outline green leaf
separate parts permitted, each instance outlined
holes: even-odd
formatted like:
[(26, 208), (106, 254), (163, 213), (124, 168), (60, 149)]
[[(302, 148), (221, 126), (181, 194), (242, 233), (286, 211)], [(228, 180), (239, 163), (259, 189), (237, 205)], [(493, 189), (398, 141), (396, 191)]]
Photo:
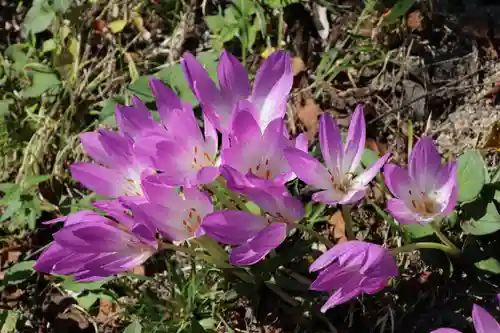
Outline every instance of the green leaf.
[(151, 89), (149, 85), (149, 77), (145, 75), (146, 76), (141, 76), (131, 84), (128, 86), (128, 90), (135, 95), (140, 98), (143, 102), (148, 103), (153, 102), (154, 98)]
[(223, 29), (225, 25), (225, 21), (223, 16), (217, 15), (210, 15), (212, 16), (207, 16), (206, 15), (205, 20), (210, 30), (215, 34), (219, 34), (219, 32)]
[(80, 306), (85, 309), (88, 310), (92, 307), (99, 298), (99, 294), (91, 293), (87, 293), (86, 295), (80, 296), (76, 298), (77, 301)]
[(276, 9), (284, 8), (286, 6), (299, 1), (297, 0), (264, 0), (265, 4), (271, 8)]
[(413, 239), (417, 239), (432, 235), (434, 233), (434, 229), (432, 228), (430, 224), (409, 224), (405, 225), (402, 225), (403, 230), (407, 232), (409, 236)]
[(5, 54), (10, 60), (14, 61), (14, 63), (12, 67), (17, 73), (24, 73), (24, 66), (29, 62), (29, 58), (25, 50), (26, 49), (26, 45), (20, 44), (13, 44), (6, 49)]
[(57, 47), (57, 45), (54, 39), (49, 39), (45, 41), (44, 40), (42, 47), (42, 53), (45, 53), (50, 52), (56, 49)]
[(245, 206), (252, 214), (259, 215), (261, 214), (261, 208), (256, 204), (250, 201), (247, 201), (245, 204)]
[(14, 100), (12, 99), (2, 99), (4, 100), (0, 100), (0, 118), (2, 118), (8, 115), (9, 115), (10, 111), (9, 109), (10, 105), (14, 103)]
[(124, 329), (123, 333), (141, 333), (142, 331), (142, 326), (139, 322), (135, 321), (130, 324)]
[(241, 15), (245, 17), (248, 17), (252, 15), (256, 12), (256, 8), (253, 2), (254, 1), (242, 0), (233, 0), (233, 5), (240, 14)]
[(52, 8), (57, 12), (63, 13), (67, 11), (71, 5), (73, 1), (74, 0), (53, 0), (52, 7)]
[(79, 292), (96, 290), (101, 289), (103, 285), (109, 281), (111, 279), (106, 279), (98, 281), (92, 282), (76, 282), (71, 280), (71, 278), (66, 278), (64, 282), (61, 285), (64, 289), (73, 291), (78, 293)]
[(494, 274), (500, 274), (500, 262), (496, 259), (492, 257), (475, 263), (473, 264), (479, 269), (490, 272)]
[(43, 93), (47, 92), (55, 94), (61, 85), (61, 82), (58, 77), (55, 73), (47, 73), (36, 71), (31, 71), (32, 81), (32, 85), (22, 91), (22, 96), (25, 98), (33, 98), (41, 96)]
[(378, 153), (368, 148), (365, 148), (362, 156), (361, 161), (362, 164), (365, 169), (368, 168), (374, 164), (380, 157)]
[(115, 117), (115, 108), (117, 104), (124, 104), (125, 102), (122, 97), (118, 96), (114, 96), (106, 100), (102, 103), (102, 108), (100, 112), (99, 110), (99, 120), (100, 124), (104, 125), (108, 125), (114, 127), (117, 125)]
[(108, 28), (109, 28), (111, 32), (115, 34), (121, 32), (125, 27), (127, 23), (127, 20), (126, 20), (120, 19), (122, 20), (116, 20), (108, 24)]
[(22, 202), (20, 198), (9, 201), (7, 208), (4, 211), (0, 219), (0, 222), (3, 222), (10, 218), (15, 214), (18, 213), (22, 206)]
[(26, 38), (31, 33), (35, 34), (43, 31), (47, 29), (50, 25), (52, 21), (55, 17), (55, 11), (44, 1), (33, 5), (29, 10), (23, 22), (22, 29), (22, 36)]
[(16, 329), (18, 318), (19, 320), (19, 315), (18, 313), (14, 311), (8, 310), (9, 311), (4, 311), (0, 312), (0, 333), (14, 333), (19, 331)]
[(51, 176), (49, 175), (37, 175), (35, 176), (31, 176), (25, 179), (25, 180), (23, 183), (24, 187), (29, 187), (37, 185), (50, 179)]
[(398, 19), (407, 14), (407, 13), (413, 5), (414, 4), (416, 0), (399, 0), (391, 9), (389, 13), (384, 17), (383, 22), (385, 24), (391, 24), (395, 23)]
[(467, 151), (458, 158), (458, 181), (459, 191), (458, 200), (462, 202), (469, 202), (476, 198), (479, 194), (485, 183), (486, 177), (486, 170), (484, 161), (481, 155), (478, 151)]
[(9, 285), (21, 283), (35, 273), (33, 266), (36, 261), (25, 261), (16, 264), (7, 269), (4, 276), (3, 283)]
[(485, 214), (478, 213), (483, 209), (479, 205), (481, 203), (472, 204), (464, 208), (465, 214), (469, 216), (469, 220), (461, 223), (461, 226), (465, 233), (476, 235), (484, 235), (496, 232), (496, 231), (500, 230), (500, 215), (496, 207), (494, 202), (489, 202), (486, 207)]

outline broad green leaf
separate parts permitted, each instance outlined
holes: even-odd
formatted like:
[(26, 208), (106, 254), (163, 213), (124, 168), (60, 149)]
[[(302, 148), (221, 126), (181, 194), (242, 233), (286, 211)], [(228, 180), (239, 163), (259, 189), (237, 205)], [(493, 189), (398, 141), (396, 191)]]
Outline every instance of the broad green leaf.
[(100, 124), (104, 125), (108, 125), (116, 128), (115, 109), (116, 105), (119, 104), (124, 104), (125, 101), (119, 96), (115, 96), (105, 100), (102, 104), (102, 108), (100, 112), (99, 113), (99, 120)]
[(153, 102), (154, 98), (151, 89), (149, 85), (149, 77), (145, 75), (141, 76), (128, 86), (128, 90), (139, 98), (144, 102), (146, 103)]
[(45, 53), (50, 52), (56, 49), (57, 47), (57, 45), (54, 39), (49, 39), (45, 41), (44, 40), (42, 47), (42, 53)]
[(198, 324), (199, 323), (205, 330), (211, 330), (211, 331), (215, 330), (218, 323), (215, 319), (211, 318), (206, 318), (199, 320)]
[(127, 23), (127, 20), (123, 20), (116, 20), (108, 24), (108, 28), (109, 28), (111, 32), (115, 34), (121, 32), (125, 27)]
[(278, 9), (283, 8), (288, 5), (298, 2), (298, 0), (264, 0), (264, 3), (268, 6), (274, 9)]
[(39, 4), (34, 4), (29, 10), (23, 22), (22, 29), (22, 33), (23, 37), (27, 37), (31, 33), (35, 34), (43, 31), (47, 29), (50, 25), (52, 21), (55, 17), (55, 12), (45, 1)]
[(245, 17), (249, 17), (250, 16), (256, 12), (256, 8), (254, 3), (253, 1), (243, 0), (233, 0), (233, 4), (236, 9), (239, 13), (241, 15)]
[(0, 100), (0, 118), (2, 118), (5, 116), (9, 115), (10, 111), (9, 110), (10, 105), (14, 103), (14, 100), (12, 99), (3, 99), (5, 100)]
[(32, 186), (37, 185), (50, 179), (51, 176), (49, 175), (37, 175), (35, 176), (31, 176), (27, 178), (26, 179), (23, 183), (24, 187), (27, 187), (25, 188)]
[(485, 183), (486, 175), (485, 163), (481, 155), (478, 151), (467, 151), (458, 158), (458, 182), (459, 190), (458, 201), (465, 202), (471, 201), (478, 196)]
[(6, 49), (5, 53), (6, 57), (7, 57), (14, 62), (13, 66), (11, 67), (18, 73), (24, 73), (24, 66), (29, 62), (29, 58), (26, 52), (26, 45), (20, 44), (13, 44)]
[(500, 262), (496, 259), (492, 257), (475, 263), (473, 264), (479, 269), (490, 272), (494, 274), (500, 274)]
[(33, 98), (41, 96), (43, 93), (47, 92), (53, 94), (55, 94), (61, 85), (61, 82), (58, 77), (55, 73), (47, 73), (36, 71), (30, 71), (32, 78), (32, 85), (22, 91), (22, 96), (25, 98)]
[(71, 280), (71, 278), (66, 278), (64, 282), (61, 283), (61, 287), (65, 289), (70, 290), (74, 292), (79, 292), (97, 290), (101, 288), (104, 284), (110, 280), (111, 279), (106, 279), (98, 281), (92, 282), (76, 282)]
[(36, 261), (25, 261), (16, 264), (12, 266), (5, 271), (5, 274), (3, 279), (3, 283), (8, 285), (11, 284), (16, 284), (20, 283), (24, 281), (28, 278), (35, 273), (33, 266)]
[(16, 329), (17, 323), (17, 322), (20, 316), (16, 311), (9, 310), (0, 312), (0, 333), (14, 333), (19, 331)]
[(380, 157), (378, 153), (368, 148), (365, 148), (362, 156), (361, 161), (362, 164), (365, 169), (368, 168), (374, 164)]
[(63, 13), (67, 11), (71, 5), (73, 1), (74, 0), (53, 0), (52, 4), (52, 8), (57, 12)]
[[(492, 233), (500, 230), (500, 215), (496, 207), (494, 202), (489, 202), (486, 207), (485, 215), (481, 216), (476, 216), (470, 217), (468, 221), (461, 222), (461, 226), (465, 233), (476, 235), (483, 235)], [(476, 215), (478, 210), (479, 204), (469, 206), (468, 209), (476, 210), (468, 215)]]
[(210, 30), (215, 34), (219, 34), (220, 31), (224, 28), (225, 24), (226, 24), (223, 16), (217, 15), (210, 15), (212, 16), (207, 16), (206, 15), (205, 20)]
[(76, 299), (79, 305), (83, 308), (87, 310), (89, 310), (92, 306), (99, 298), (99, 294), (91, 293), (87, 293), (87, 294), (77, 297)]
[(398, 19), (407, 14), (407, 13), (415, 2), (417, 1), (415, 0), (398, 0), (398, 2), (391, 8), (389, 13), (384, 17), (383, 22), (385, 24), (391, 24), (395, 23)]
[(432, 228), (430, 224), (408, 224), (406, 225), (402, 225), (403, 230), (407, 232), (412, 239), (417, 239), (432, 235), (434, 233), (434, 229)]
[(142, 326), (139, 322), (135, 321), (130, 324), (124, 329), (123, 333), (141, 333), (142, 331)]
[(0, 218), (0, 222), (3, 222), (10, 218), (15, 214), (18, 213), (21, 208), (23, 203), (22, 202), (19, 197), (16, 201), (16, 199), (9, 201), (7, 208), (4, 210), (2, 215)]

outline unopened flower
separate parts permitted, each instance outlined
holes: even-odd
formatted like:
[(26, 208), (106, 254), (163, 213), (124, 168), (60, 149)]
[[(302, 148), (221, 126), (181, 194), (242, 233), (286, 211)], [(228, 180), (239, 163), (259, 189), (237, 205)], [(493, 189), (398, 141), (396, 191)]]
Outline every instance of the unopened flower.
[[(476, 333), (500, 333), (500, 324), (496, 321), (494, 317), (489, 314), (485, 309), (478, 305), (474, 303), (472, 311), (472, 317), (474, 326)], [(462, 333), (459, 331), (454, 329), (448, 328), (441, 328), (430, 332), (433, 333)]]
[(136, 203), (130, 202), (129, 198), (125, 198), (124, 205), (130, 208), (135, 216), (160, 232), (165, 237), (171, 241), (182, 241), (202, 235), (199, 229), (203, 219), (206, 215), (213, 212), (213, 207), (210, 199), (207, 194), (199, 190), (195, 187), (179, 189), (165, 184), (159, 178), (157, 174), (146, 178), (143, 182), (143, 186), (147, 202), (142, 202)]
[(289, 55), (282, 51), (276, 51), (268, 57), (258, 71), (251, 91), (247, 72), (243, 65), (233, 56), (225, 50), (220, 57), (218, 68), (219, 90), (201, 64), (189, 53), (185, 53), (181, 62), (188, 84), (202, 106), (204, 112), (217, 129), (223, 133), (227, 133), (231, 131), (234, 104), (241, 100), (250, 100), (256, 107), (255, 115), (258, 124), (263, 130), (274, 119), (282, 118), (286, 110), (286, 102), (293, 83), (293, 74)]
[(33, 267), (39, 271), (52, 274), (71, 275), (76, 281), (94, 281), (129, 270), (143, 263), (156, 252), (158, 245), (153, 231), (144, 224), (140, 223), (135, 223), (131, 226), (123, 224), (91, 211), (82, 211), (67, 217), (64, 227), (53, 235), (54, 240), (38, 259)]
[(230, 254), (230, 263), (238, 265), (251, 265), (261, 260), (272, 250), (279, 246), (286, 238), (290, 229), (294, 227), (296, 221), (304, 215), (304, 209), (301, 203), (287, 192), (285, 187), (276, 185), (254, 187), (250, 182), (247, 188), (240, 188), (240, 193), (246, 195), (248, 199), (260, 206), (265, 211), (264, 215), (257, 215), (244, 211), (227, 210), (223, 211), (216, 211), (206, 216), (202, 223), (202, 231), (215, 240), (225, 244), (235, 245)]
[(389, 211), (399, 223), (428, 223), (440, 217), (444, 217), (450, 214), (455, 207), (458, 195), (457, 176), (457, 165), (455, 161), (442, 165), (440, 156), (432, 139), (426, 136), (418, 141), (412, 151), (408, 170), (392, 164), (386, 165), (384, 171), (385, 182), (395, 198), (388, 201), (387, 207)]
[(320, 121), (320, 128), (319, 132), (320, 146), (326, 168), (318, 161), (305, 152), (291, 148), (285, 149), (285, 156), (293, 172), (304, 182), (322, 190), (313, 195), (313, 200), (329, 204), (350, 204), (355, 203), (364, 197), (368, 183), (374, 178), (391, 154), (386, 154), (366, 170), (358, 174), (358, 170), (365, 147), (365, 123), (362, 106), (358, 106), (353, 116), (348, 132), (345, 147), (343, 143), (339, 127), (331, 116), (323, 114)]
[(326, 291), (336, 290), (322, 307), (320, 311), (325, 312), (336, 305), (341, 304), (363, 293), (373, 294), (384, 288), (390, 279), (395, 276), (399, 275), (398, 268), (391, 253), (386, 249), (378, 245), (362, 241), (352, 240), (334, 246), (314, 261), (310, 267), (311, 272), (321, 271), (309, 289), (313, 290)]
[(244, 175), (255, 178), (271, 182), (282, 184), (291, 180), (296, 177), (284, 157), (284, 149), (288, 147), (295, 147), (299, 150), (307, 150), (307, 138), (303, 135), (291, 140), (287, 138), (288, 134), (285, 130), (283, 119), (276, 119), (270, 122), (263, 132), (249, 110), (253, 108), (252, 104), (248, 102), (238, 103), (238, 111), (234, 118), (233, 125), (233, 133), (230, 137), (229, 142), (229, 147), (223, 150), (222, 155), (222, 163), (231, 167)]
[(205, 119), (203, 134), (200, 128), (190, 105), (181, 101), (171, 90), (158, 80), (152, 78), (151, 85), (157, 97), (157, 107), (163, 125), (166, 129), (166, 133), (150, 133), (139, 138), (135, 144), (135, 152), (139, 159), (151, 167), (161, 172), (160, 178), (166, 183), (173, 186), (191, 186), (210, 183), (218, 176), (218, 162), (217, 158), (218, 140), (217, 133), (209, 121)]

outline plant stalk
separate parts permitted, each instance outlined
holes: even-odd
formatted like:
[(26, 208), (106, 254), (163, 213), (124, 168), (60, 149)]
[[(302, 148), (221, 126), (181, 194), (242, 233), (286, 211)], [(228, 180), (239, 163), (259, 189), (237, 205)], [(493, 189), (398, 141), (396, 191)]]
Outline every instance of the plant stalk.
[(355, 235), (353, 231), (353, 222), (352, 217), (350, 211), (352, 206), (348, 205), (342, 205), (342, 213), (344, 220), (345, 228), (345, 232), (348, 240), (353, 240), (355, 239)]
[(434, 221), (435, 222), (431, 222), (431, 226), (432, 226), (436, 235), (440, 240), (443, 243), (448, 247), (453, 250), (454, 254), (458, 254), (461, 252), (459, 248), (455, 246), (455, 244), (448, 239), (440, 230), (438, 222)]
[(436, 249), (450, 254), (455, 255), (457, 254), (456, 249), (453, 248), (443, 244), (431, 242), (416, 242), (418, 243), (414, 243), (402, 246), (391, 250), (391, 253), (394, 255), (403, 252), (409, 252), (420, 249)]

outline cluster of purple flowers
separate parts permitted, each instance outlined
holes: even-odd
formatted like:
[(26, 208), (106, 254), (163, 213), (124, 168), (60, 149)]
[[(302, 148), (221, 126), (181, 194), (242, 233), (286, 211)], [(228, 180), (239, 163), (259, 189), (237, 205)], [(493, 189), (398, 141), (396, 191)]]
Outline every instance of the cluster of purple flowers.
[[(190, 105), (180, 100), (173, 91), (154, 78), (150, 80), (160, 120), (156, 121), (146, 105), (136, 98), (132, 98), (133, 105), (116, 107), (117, 131), (102, 130), (81, 134), (82, 146), (95, 163), (78, 163), (71, 166), (72, 177), (89, 189), (112, 199), (92, 204), (103, 214), (88, 210), (49, 222), (64, 222), (64, 227), (54, 234), (54, 241), (37, 260), (35, 268), (41, 272), (69, 275), (80, 281), (92, 281), (128, 270), (144, 262), (159, 249), (156, 233), (169, 241), (180, 242), (205, 235), (221, 243), (231, 245), (230, 264), (251, 265), (261, 260), (271, 251), (280, 245), (304, 214), (303, 204), (288, 192), (285, 184), (297, 177), (321, 191), (314, 194), (313, 200), (327, 204), (354, 204), (364, 197), (368, 184), (378, 173), (390, 156), (386, 154), (365, 171), (360, 165), (365, 146), (365, 122), (362, 106), (357, 106), (344, 145), (340, 130), (333, 118), (326, 114), (321, 117), (319, 135), (321, 150), (326, 167), (307, 153), (307, 137), (290, 138), (284, 124), (286, 104), (293, 80), (290, 58), (286, 52), (276, 51), (263, 63), (251, 88), (246, 69), (229, 52), (222, 52), (218, 66), (218, 86), (201, 65), (189, 52), (183, 56), (182, 66), (186, 79), (203, 110), (203, 125), (201, 129)], [(389, 210), (400, 223), (427, 223), (452, 211), (456, 201), (456, 165), (453, 161), (442, 167), (440, 157), (431, 139), (424, 138), (414, 147), (408, 171), (392, 164), (384, 166), (387, 186), (396, 198), (389, 201)], [(357, 240), (350, 240), (327, 251), (311, 265), (310, 271), (321, 271), (310, 289), (330, 291), (336, 290), (323, 307), (322, 312), (363, 293), (375, 293), (386, 285), (389, 279), (398, 275), (398, 268), (390, 252), (381, 246)], [(214, 183), (224, 184), (231, 191), (258, 205), (262, 212), (257, 215), (245, 210), (215, 210), (207, 186)]]

